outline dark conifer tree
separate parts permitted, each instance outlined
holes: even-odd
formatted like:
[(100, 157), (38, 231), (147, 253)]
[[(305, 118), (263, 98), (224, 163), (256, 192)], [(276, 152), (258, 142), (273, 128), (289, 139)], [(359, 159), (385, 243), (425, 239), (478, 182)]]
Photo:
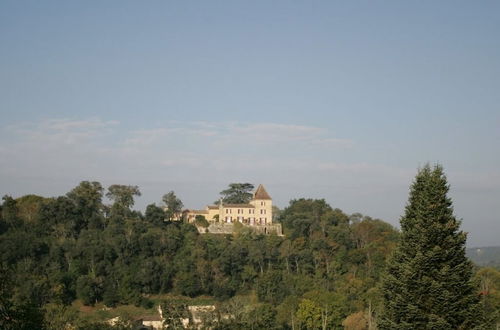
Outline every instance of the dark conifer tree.
[(419, 171), (410, 190), (409, 201), (401, 221), (401, 240), (388, 264), (386, 274), (383, 281), (384, 313), (379, 323), (380, 329), (473, 329), (481, 322), (476, 289), (472, 282), (472, 265), (465, 255), (466, 234), (459, 229), (461, 223), (453, 215), (452, 201), (447, 195), (449, 187), (441, 165), (431, 168), (428, 164)]

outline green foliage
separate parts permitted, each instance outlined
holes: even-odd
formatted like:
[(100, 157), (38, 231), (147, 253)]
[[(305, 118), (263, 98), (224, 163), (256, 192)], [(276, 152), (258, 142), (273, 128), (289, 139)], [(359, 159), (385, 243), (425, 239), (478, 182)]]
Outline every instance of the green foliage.
[(20, 225), (21, 223), (18, 214), (19, 213), (17, 203), (11, 196), (6, 195), (1, 199), (3, 199), (2, 210), (2, 220), (5, 224), (7, 228), (10, 227), (16, 227)]
[(187, 305), (183, 302), (172, 300), (164, 300), (160, 305), (162, 312), (163, 317), (165, 321), (164, 325), (169, 328), (178, 329), (183, 329), (182, 320), (186, 318), (190, 318), (190, 313), (189, 313)]
[(442, 167), (438, 166), (432, 168), (427, 165), (418, 172), (410, 191), (409, 201), (401, 221), (402, 234), (400, 242), (389, 263), (383, 287), (385, 314), (379, 325), (381, 329), (471, 329), (481, 321), (481, 315), (478, 309), (476, 289), (471, 280), (472, 274), (472, 265), (465, 255), (466, 234), (459, 230), (460, 224), (453, 215), (452, 202), (447, 195), (449, 188)]
[(80, 276), (76, 283), (76, 289), (77, 297), (82, 300), (85, 305), (93, 305), (99, 300), (100, 296), (100, 289), (98, 285), (94, 279), (89, 276)]
[(163, 225), (167, 215), (166, 214), (164, 210), (160, 207), (159, 207), (154, 204), (150, 204), (146, 207), (145, 214), (145, 221), (158, 226)]
[(165, 204), (167, 208), (166, 215), (168, 220), (173, 220), (174, 217), (178, 217), (180, 214), (182, 210), (183, 204), (181, 200), (177, 197), (173, 191), (170, 191), (170, 192), (164, 195), (162, 199)]
[(279, 219), (285, 227), (286, 231), (286, 235), (293, 239), (300, 237), (309, 238), (315, 232), (319, 232), (325, 235), (328, 228), (339, 225), (348, 223), (348, 217), (339, 209), (332, 209), (331, 206), (326, 203), (324, 199), (319, 200), (305, 199), (291, 200), (289, 206), (282, 213)]
[(109, 186), (106, 195), (113, 203), (110, 212), (111, 217), (115, 218), (115, 221), (120, 219), (120, 221), (122, 217), (127, 217), (131, 215), (130, 209), (134, 204), (134, 196), (141, 196), (138, 186), (124, 185), (112, 184), (114, 185)]
[(283, 282), (282, 276), (281, 272), (277, 271), (268, 271), (262, 276), (257, 280), (256, 287), (256, 292), (258, 297), (260, 301), (271, 303), (274, 305), (281, 303), (281, 302), (287, 294), (286, 287)]
[[(101, 306), (122, 308), (124, 304), (147, 307), (175, 294), (196, 298), (208, 297), (211, 305), (215, 299), (216, 309), (205, 316), (214, 329), (300, 328), (315, 327), (333, 329), (338, 328), (346, 317), (359, 312), (377, 319), (380, 309), (381, 292), (377, 288), (382, 270), (398, 239), (398, 232), (385, 222), (359, 214), (349, 215), (321, 200), (307, 199), (294, 200), (281, 212), (276, 220), (284, 225), (285, 237), (258, 235), (242, 226), (232, 235), (200, 235), (194, 225), (173, 221), (163, 221), (168, 217), (162, 208), (150, 203), (143, 214), (130, 210), (138, 188), (116, 185), (107, 194), (114, 202), (110, 208), (102, 203), (103, 189), (97, 182), (82, 182), (64, 196), (46, 199), (30, 196), (13, 199), (6, 196), (0, 208), (0, 261), (10, 266), (11, 290), (8, 300), (12, 310), (22, 310), (32, 306), (44, 317), (48, 326), (57, 328), (56, 324), (73, 324), (76, 329), (95, 329), (108, 326), (101, 323), (111, 316), (108, 311), (100, 311), (95, 318), (85, 320), (71, 312), (69, 305), (78, 298), (80, 303), (96, 306), (84, 308), (99, 310)], [(174, 304), (169, 315), (185, 315), (185, 308)], [(485, 306), (494, 315), (497, 308), (493, 300), (487, 300)], [(185, 298), (181, 305), (193, 304), (193, 300)], [(299, 305), (305, 301), (314, 307), (303, 305), (298, 314)]]
[[(92, 228), (103, 228), (103, 208), (102, 201), (104, 189), (99, 182), (92, 182), (84, 181), (67, 194), (67, 197), (74, 202), (76, 211), (80, 216), (80, 224), (78, 229), (80, 230), (89, 226)], [(117, 188), (112, 188), (115, 194), (118, 193)]]
[(500, 327), (500, 271), (493, 268), (482, 268), (475, 275), (475, 281), (480, 284), (480, 293), (481, 299), (480, 304), (484, 315), (486, 328), (487, 327), (492, 329)]
[(252, 329), (277, 329), (276, 320), (276, 311), (273, 306), (274, 305), (268, 304), (259, 305), (249, 313), (248, 323)]
[(108, 192), (106, 196), (116, 203), (123, 207), (128, 208), (132, 207), (134, 204), (134, 196), (140, 196), (141, 194), (139, 190), (138, 186), (120, 185), (115, 184), (108, 187)]
[(176, 277), (176, 281), (175, 285), (178, 291), (182, 294), (190, 297), (194, 297), (200, 294), (202, 290), (201, 284), (198, 277), (192, 272), (179, 272)]
[(43, 312), (37, 305), (30, 301), (16, 301), (15, 296), (15, 290), (14, 283), (11, 277), (12, 272), (13, 271), (0, 262), (0, 329), (11, 330), (15, 330), (46, 329)]
[(45, 329), (45, 322), (44, 318), (43, 313), (38, 307), (34, 305), (29, 303), (18, 305), (11, 305), (0, 303), (2, 310), (0, 318), (0, 328), (7, 330), (22, 330), (41, 329)]
[(43, 197), (35, 195), (26, 195), (16, 199), (17, 214), (21, 220), (25, 222), (32, 223), (36, 222), (40, 208), (47, 199)]
[[(236, 204), (249, 203), (252, 197), (251, 191), (254, 189), (254, 185), (249, 183), (231, 183), (228, 188), (220, 192), (221, 197), (224, 204)], [(219, 200), (214, 203), (219, 203)]]
[(309, 300), (313, 302), (316, 307), (320, 309), (321, 329), (342, 329), (342, 322), (347, 315), (348, 310), (346, 298), (341, 294), (333, 292), (315, 290), (307, 292), (304, 296), (305, 300)]
[(290, 328), (295, 328), (297, 321), (295, 315), (299, 305), (299, 300), (296, 296), (292, 295), (288, 295), (281, 304), (277, 306), (276, 311), (277, 309), (276, 320), (277, 324), (283, 328), (285, 327)]
[(52, 329), (54, 330), (67, 328), (69, 323), (75, 325), (79, 322), (78, 315), (76, 310), (70, 307), (57, 304), (51, 303), (44, 306), (45, 318), (46, 325), (48, 329)]
[(209, 224), (205, 217), (202, 215), (196, 215), (195, 220), (194, 222), (196, 226), (205, 228), (209, 227)]
[(117, 289), (114, 284), (115, 283), (106, 283), (105, 282), (102, 299), (103, 297), (103, 303), (108, 307), (116, 307), (116, 306), (120, 301), (120, 297)]
[(296, 318), (299, 324), (307, 329), (320, 329), (322, 324), (321, 321), (321, 308), (316, 303), (309, 299), (303, 299), (300, 303), (297, 310), (296, 314)]

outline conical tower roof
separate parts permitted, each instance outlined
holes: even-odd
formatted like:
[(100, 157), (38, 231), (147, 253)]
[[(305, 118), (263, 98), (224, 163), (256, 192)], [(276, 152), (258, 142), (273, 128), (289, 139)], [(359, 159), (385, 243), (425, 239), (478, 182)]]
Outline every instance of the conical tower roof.
[(260, 183), (254, 194), (254, 199), (259, 200), (272, 200), (272, 199), (265, 189), (263, 185), (261, 184)]

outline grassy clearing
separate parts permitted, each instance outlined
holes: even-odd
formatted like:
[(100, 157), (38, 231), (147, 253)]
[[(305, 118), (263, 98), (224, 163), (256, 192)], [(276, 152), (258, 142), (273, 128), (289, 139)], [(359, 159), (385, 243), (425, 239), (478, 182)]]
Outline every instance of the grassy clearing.
[(72, 305), (73, 309), (79, 312), (80, 318), (86, 320), (90, 322), (102, 322), (118, 316), (122, 319), (127, 320), (131, 320), (139, 318), (143, 316), (152, 315), (157, 315), (157, 308), (156, 304), (153, 308), (149, 309), (132, 305), (121, 305), (114, 308), (110, 308), (105, 306), (101, 303), (97, 304), (94, 306), (84, 306), (80, 301), (76, 300)]
[(191, 306), (208, 305), (214, 305), (217, 301), (216, 299), (210, 296), (201, 296), (193, 298), (188, 297), (179, 295), (165, 294), (161, 295), (154, 295), (147, 298), (153, 301), (156, 306), (165, 300), (170, 300), (175, 302), (184, 303)]
[(80, 300), (73, 301), (72, 309), (79, 313), (80, 318), (90, 322), (102, 322), (118, 316), (124, 320), (133, 320), (145, 316), (158, 315), (158, 306), (162, 301), (169, 300), (176, 302), (183, 303), (190, 306), (213, 305), (217, 302), (213, 297), (207, 296), (202, 296), (194, 298), (176, 295), (165, 294), (163, 295), (155, 295), (147, 297), (154, 303), (152, 308), (149, 309), (132, 305), (120, 305), (113, 308), (107, 307), (103, 304), (99, 303), (93, 306), (84, 306)]

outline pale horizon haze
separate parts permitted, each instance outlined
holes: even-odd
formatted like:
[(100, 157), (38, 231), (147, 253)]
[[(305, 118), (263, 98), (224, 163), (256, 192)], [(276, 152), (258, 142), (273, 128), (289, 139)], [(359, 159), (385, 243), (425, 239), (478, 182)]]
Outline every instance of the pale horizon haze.
[(83, 180), (98, 181), (105, 187), (114, 184), (138, 185), (142, 193), (134, 207), (143, 211), (148, 203), (160, 204), (162, 195), (173, 189), (187, 208), (202, 208), (219, 198), (219, 192), (233, 182), (262, 183), (280, 209), (296, 198), (324, 198), (332, 207), (381, 219), (398, 227), (408, 197), (409, 187), (419, 167), (440, 163), (445, 168), (456, 217), (462, 220), (462, 229), (469, 233), (467, 247), (500, 246), (500, 2), (496, 1), (303, 1), (9, 1), (0, 1), (0, 194), (56, 196), (65, 194)]

